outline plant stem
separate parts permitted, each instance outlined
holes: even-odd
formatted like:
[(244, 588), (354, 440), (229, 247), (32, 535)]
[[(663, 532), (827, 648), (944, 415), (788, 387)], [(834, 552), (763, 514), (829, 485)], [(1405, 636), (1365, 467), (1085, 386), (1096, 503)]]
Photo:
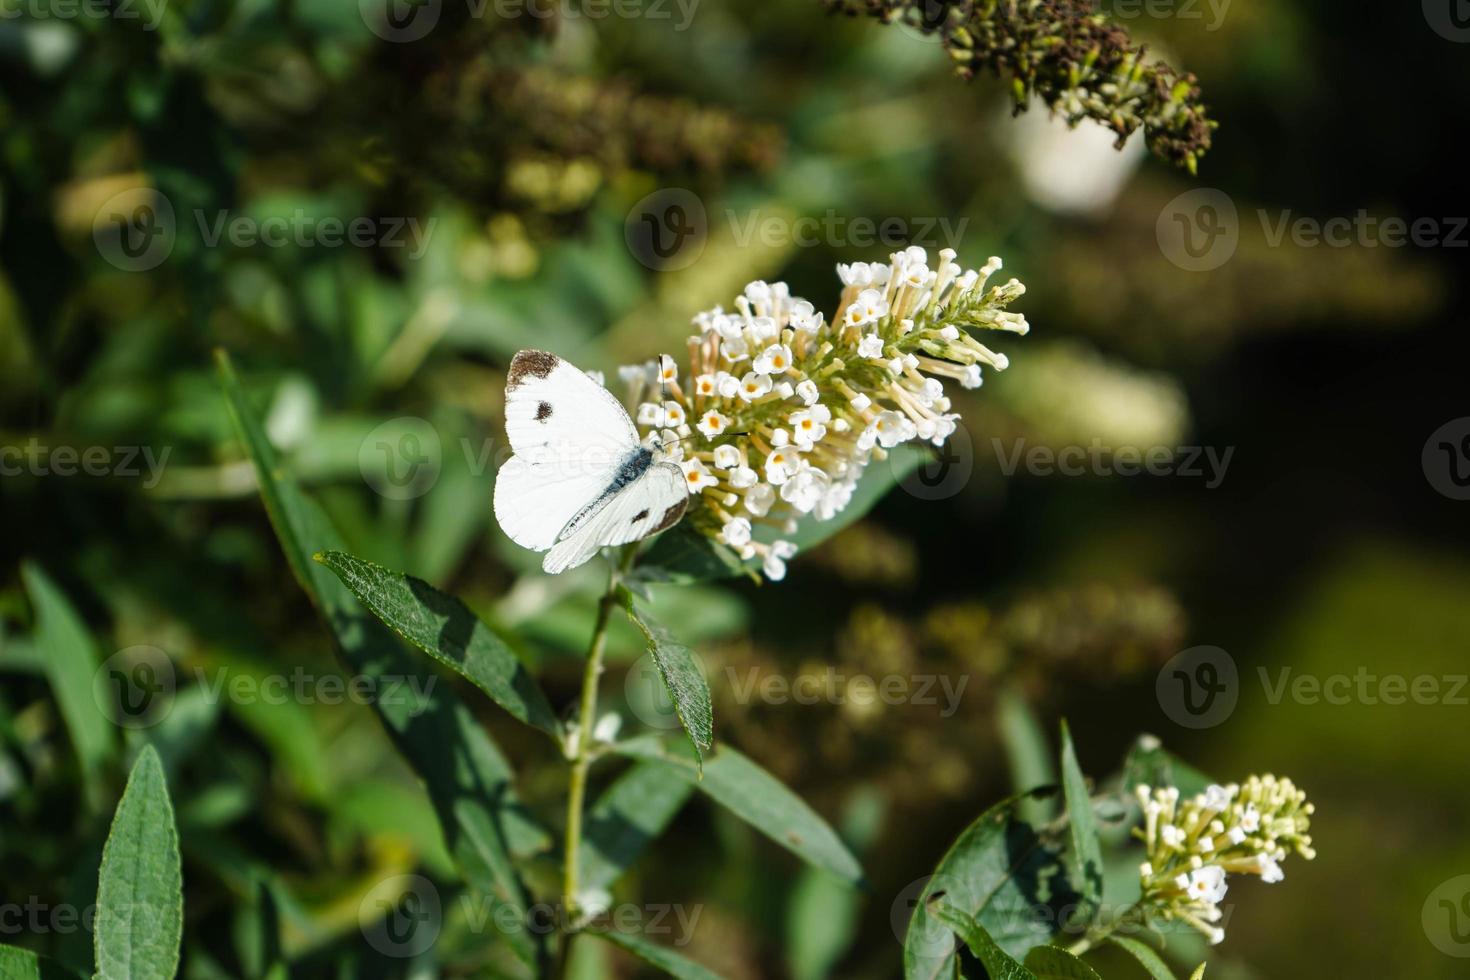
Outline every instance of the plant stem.
[(1075, 956), (1080, 956), (1093, 947), (1093, 939), (1089, 936), (1084, 936), (1082, 939), (1066, 947), (1066, 951)]
[(1097, 945), (1105, 941), (1122, 926), (1132, 921), (1132, 916), (1141, 912), (1142, 903), (1135, 903), (1124, 910), (1122, 914), (1116, 918), (1113, 924), (1104, 928), (1090, 928), (1082, 938), (1066, 947), (1066, 951), (1076, 956), (1080, 956)]
[(599, 680), (602, 673), (607, 631), (612, 611), (618, 603), (618, 589), (621, 579), (631, 566), (637, 548), (635, 544), (627, 547), (610, 574), (608, 589), (599, 602), (597, 618), (584, 670), (577, 726), (577, 738), (570, 772), (564, 850), (563, 903), (569, 924), (575, 920), (580, 841), (587, 780), (593, 758), (592, 748)]

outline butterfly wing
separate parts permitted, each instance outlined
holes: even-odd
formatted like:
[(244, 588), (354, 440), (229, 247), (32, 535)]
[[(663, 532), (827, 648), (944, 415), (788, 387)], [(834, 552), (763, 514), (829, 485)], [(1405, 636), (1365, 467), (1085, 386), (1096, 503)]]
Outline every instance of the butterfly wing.
[(625, 408), (612, 393), (573, 365), (545, 351), (522, 350), (511, 361), (506, 388), (506, 431), (513, 452), (539, 464), (549, 457), (563, 463), (569, 455), (579, 457), (570, 461), (589, 471), (614, 469), (639, 442), (637, 431)]
[(518, 353), (511, 363), (506, 390), (506, 432), (515, 455), (499, 469), (494, 492), (494, 508), (497, 521), (509, 537), (523, 547), (542, 552), (552, 547), (569, 521), (611, 486), (619, 467), (638, 446), (637, 432), (625, 409), (611, 393), (574, 366), (549, 353), (529, 350)]
[(688, 502), (688, 491), (685, 475), (678, 465), (663, 460), (653, 463), (636, 479), (614, 493), (604, 505), (566, 531), (550, 550), (543, 563), (544, 571), (555, 574), (584, 563), (602, 547), (620, 545), (639, 540), (670, 527), (682, 517)]

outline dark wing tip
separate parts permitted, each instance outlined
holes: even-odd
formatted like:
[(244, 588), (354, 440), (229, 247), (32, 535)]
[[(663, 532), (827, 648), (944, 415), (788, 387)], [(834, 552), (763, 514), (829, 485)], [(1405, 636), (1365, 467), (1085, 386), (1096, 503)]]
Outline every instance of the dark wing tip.
[(556, 355), (537, 350), (522, 350), (516, 354), (511, 363), (506, 384), (507, 391), (513, 390), (521, 384), (527, 376), (544, 379), (562, 362)]
[(656, 526), (649, 533), (650, 535), (658, 533), (672, 526), (681, 519), (688, 505), (687, 497), (667, 509)]

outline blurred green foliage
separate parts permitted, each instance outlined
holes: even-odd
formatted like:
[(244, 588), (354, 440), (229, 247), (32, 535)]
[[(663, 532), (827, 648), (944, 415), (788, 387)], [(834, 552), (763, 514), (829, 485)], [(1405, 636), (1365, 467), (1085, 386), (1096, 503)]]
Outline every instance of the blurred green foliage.
[[(572, 702), (601, 573), (590, 567), (549, 580), (488, 521), (505, 361), (533, 343), (598, 369), (680, 348), (691, 314), (768, 277), (829, 308), (832, 262), (883, 257), (843, 220), (895, 218), (973, 263), (997, 252), (1030, 289), (1022, 306), (1035, 328), (1005, 372), (962, 399), (975, 465), (953, 495), (930, 501), (897, 490), (867, 519), (798, 561), (781, 586), (651, 587), (660, 620), (702, 655), (715, 697), (715, 734), (761, 762), (828, 817), (863, 858), (871, 893), (843, 892), (707, 801), (695, 798), (617, 894), (703, 908), (688, 954), (729, 977), (891, 977), (901, 962), (893, 906), (973, 816), (1011, 788), (1005, 704), (1072, 719), (1083, 771), (1105, 773), (1140, 730), (1153, 730), (1210, 773), (1279, 768), (1313, 793), (1320, 857), (1271, 891), (1247, 887), (1209, 977), (1457, 975), (1426, 937), (1419, 909), (1435, 885), (1465, 870), (1464, 707), (1270, 703), (1256, 672), (1450, 674), (1465, 672), (1464, 515), (1425, 482), (1418, 455), (1429, 431), (1463, 412), (1463, 269), (1452, 249), (1273, 246), (1256, 214), (1461, 215), (1462, 159), (1448, 138), (1470, 115), (1460, 51), (1409, 10), (1353, 13), (1321, 0), (1230, 8), (1216, 30), (1181, 15), (1125, 24), (1199, 77), (1221, 127), (1200, 171), (1241, 213), (1236, 257), (1208, 274), (1182, 271), (1159, 249), (1157, 221), (1188, 178), (1137, 154), (1096, 158), (1061, 130), (1027, 138), (1003, 83), (959, 83), (933, 35), (788, 0), (695, 4), (692, 17), (573, 17), (537, 2), (502, 17), (448, 1), (426, 37), (393, 44), (372, 31), (376, 7), (321, 0), (173, 0), (128, 18), (64, 15), (42, 3), (0, 20), (0, 450), (45, 461), (0, 478), (0, 903), (88, 907), (113, 806), (143, 744), (158, 749), (178, 818), (186, 893), (184, 976), (265, 976), (274, 931), (294, 976), (501, 975), (515, 960), (451, 914), (433, 956), (415, 963), (382, 956), (363, 940), (358, 910), (399, 874), (431, 876), (451, 909), (460, 888), (433, 804), (365, 705), (211, 696), (212, 682), (345, 673), (276, 545), (215, 380), (209, 352), (230, 349), (274, 445), (357, 554), (463, 595), (540, 673), (555, 706)], [(968, 677), (953, 717), (932, 706), (757, 704), (738, 698), (729, 679), (827, 670)], [(1011, 447), (1087, 445), (1235, 446), (1219, 488), (1180, 477), (1063, 477), (1004, 471)], [(1206, 732), (1178, 728), (1154, 699), (1157, 667), (1196, 642), (1230, 649), (1243, 677), (1237, 713)], [(98, 723), (89, 674), (119, 651), (161, 650), (179, 684), (165, 717), (147, 728)], [(692, 191), (707, 218), (695, 262), (651, 270), (624, 239), (630, 208), (667, 186)], [(118, 266), (96, 224), (115, 197), (170, 204), (175, 222), (167, 257), (142, 272)], [(219, 220), (398, 224), (401, 245), (241, 244), (211, 239)], [(552, 822), (565, 768), (548, 745), (485, 709), (480, 719), (510, 758), (526, 809)], [(417, 497), (395, 493), (387, 445), (426, 428), (439, 447), (429, 486)], [(3, 937), (91, 974), (91, 937), (54, 926)], [(1028, 192), (1040, 156), (1075, 160), (1071, 208)], [(630, 975), (623, 953), (579, 944), (579, 976)], [(745, 229), (837, 217), (813, 245)], [(621, 623), (610, 638), (613, 689), (642, 646)], [(63, 448), (106, 450), (99, 475), (65, 475)], [(556, 870), (530, 824), (521, 845), (549, 880)], [(1117, 195), (1093, 183), (1117, 163)]]

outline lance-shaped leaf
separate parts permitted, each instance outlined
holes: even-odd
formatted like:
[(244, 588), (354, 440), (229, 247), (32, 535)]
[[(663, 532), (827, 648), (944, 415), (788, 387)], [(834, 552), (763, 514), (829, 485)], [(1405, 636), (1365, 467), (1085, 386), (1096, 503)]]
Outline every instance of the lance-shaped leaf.
[(932, 911), (941, 922), (959, 936), (984, 966), (991, 980), (1037, 980), (1036, 976), (1015, 959), (999, 947), (987, 931), (971, 916), (946, 903), (941, 899), (935, 905)]
[(461, 674), (517, 719), (560, 738), (560, 723), (540, 687), (511, 649), (459, 600), (420, 580), (341, 552), (331, 551), (315, 555), (316, 560), (332, 570), (362, 603), (392, 630), (430, 656)]
[[(284, 474), (258, 420), (247, 403), (226, 355), (218, 354), (220, 376), (232, 418), (253, 463), (261, 495), (290, 567), (329, 625), (348, 668), (384, 689), (388, 681), (409, 679), (409, 689), (424, 692), (420, 698), (375, 698), (372, 704), (398, 748), (424, 782), (437, 813), (447, 844), (468, 884), (490, 901), (509, 907), (517, 921), (526, 921), (526, 892), (507, 853), (520, 837), (529, 848), (540, 832), (524, 818), (511, 783), (509, 763), (475, 717), (451, 690), (429, 684), (431, 677), (382, 625), (368, 615), (348, 589), (330, 570), (310, 559), (316, 552), (345, 551), (342, 540), (320, 509)], [(547, 951), (529, 929), (510, 931), (505, 937), (518, 958), (531, 965), (546, 963)]]
[(945, 903), (976, 919), (998, 946), (1014, 958), (1051, 939), (1060, 910), (1076, 900), (1061, 861), (1060, 842), (1045, 837), (1016, 814), (1019, 802), (1049, 796), (1051, 789), (1010, 798), (986, 811), (960, 835), (937, 865), (919, 897), (905, 937), (905, 976), (911, 980), (934, 980), (955, 974), (953, 935), (933, 914), (928, 905), (935, 894), (943, 893)]
[[(1058, 783), (1056, 768), (1044, 729), (1024, 697), (1014, 688), (1001, 690), (996, 703), (996, 725), (1006, 755), (1014, 792), (1022, 793)], [(1029, 800), (1019, 804), (1018, 813), (1021, 818), (1033, 823), (1048, 823), (1055, 815), (1050, 807), (1038, 801)]]
[(630, 952), (679, 980), (722, 980), (719, 975), (664, 946), (656, 944), (636, 933), (613, 931), (587, 932)]
[(1153, 948), (1138, 940), (1130, 937), (1114, 935), (1109, 940), (1112, 944), (1126, 951), (1138, 961), (1152, 980), (1176, 980), (1173, 972)]
[(1061, 773), (1070, 834), (1069, 871), (1073, 885), (1080, 891), (1089, 918), (1100, 904), (1103, 884), (1103, 860), (1098, 830), (1087, 785), (1077, 760), (1074, 747), (1067, 724), (1064, 720), (1061, 724)]
[(100, 709), (94, 693), (97, 685), (106, 683), (108, 679), (96, 676), (100, 666), (95, 646), (81, 618), (61, 591), (38, 566), (28, 562), (22, 566), (22, 577), (36, 614), (35, 652), (45, 670), (80, 764), (90, 800), (98, 803), (100, 770), (112, 754), (115, 742), (110, 720)]
[(1033, 948), (1025, 957), (1024, 964), (1039, 980), (1101, 980), (1099, 974), (1090, 966), (1068, 951), (1056, 946), (1045, 945)]
[(586, 889), (608, 889), (662, 832), (692, 794), (693, 786), (682, 779), (671, 778), (664, 764), (640, 760), (617, 778), (589, 809), (584, 819), (583, 842), (579, 852), (579, 880)]
[(138, 757), (116, 811), (104, 848), (99, 874), (94, 939), (96, 975), (103, 980), (172, 980), (178, 965), (183, 923), (182, 875), (179, 840), (162, 764), (155, 750), (147, 745)]
[(631, 592), (623, 588), (621, 595), (628, 618), (644, 635), (649, 653), (653, 659), (681, 722), (694, 749), (696, 768), (702, 766), (702, 751), (712, 747), (712, 708), (710, 691), (703, 673), (691, 650), (673, 638), (664, 627), (645, 612), (637, 609)]
[(853, 884), (864, 884), (862, 867), (830, 825), (771, 774), (727, 745), (722, 745), (706, 759), (701, 779), (692, 750), (683, 742), (665, 742), (656, 736), (646, 736), (618, 743), (614, 749), (622, 755), (659, 762), (667, 772), (679, 776), (742, 819), (807, 862), (824, 869)]

